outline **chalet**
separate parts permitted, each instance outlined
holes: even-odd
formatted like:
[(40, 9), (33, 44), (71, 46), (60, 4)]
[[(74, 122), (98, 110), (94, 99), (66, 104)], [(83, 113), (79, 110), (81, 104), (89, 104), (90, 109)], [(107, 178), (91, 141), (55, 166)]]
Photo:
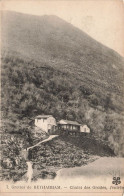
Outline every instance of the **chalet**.
[(79, 122), (74, 121), (64, 120), (60, 120), (58, 123), (58, 129), (60, 130), (71, 131), (80, 132), (84, 133), (82, 132), (86, 133), (90, 133), (90, 130), (87, 125), (84, 124), (84, 125), (77, 123)]
[(40, 115), (36, 117), (35, 120), (35, 126), (42, 129), (43, 131), (48, 132), (54, 131), (56, 126), (56, 119), (51, 115)]
[(79, 131), (80, 133), (80, 124), (78, 122), (74, 121), (64, 120), (60, 120), (58, 123), (58, 129), (72, 131)]

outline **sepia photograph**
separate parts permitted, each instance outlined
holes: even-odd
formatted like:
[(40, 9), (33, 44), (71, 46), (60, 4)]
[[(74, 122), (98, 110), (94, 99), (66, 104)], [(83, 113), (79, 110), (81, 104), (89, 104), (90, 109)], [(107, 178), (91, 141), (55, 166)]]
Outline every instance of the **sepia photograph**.
[(25, 195), (31, 193), (43, 195), (56, 195), (62, 193), (69, 196), (95, 193), (121, 196), (124, 192), (124, 2), (119, 0), (37, 0), (2, 0), (1, 3), (1, 132), (1, 141), (0, 188), (1, 196), (15, 194)]

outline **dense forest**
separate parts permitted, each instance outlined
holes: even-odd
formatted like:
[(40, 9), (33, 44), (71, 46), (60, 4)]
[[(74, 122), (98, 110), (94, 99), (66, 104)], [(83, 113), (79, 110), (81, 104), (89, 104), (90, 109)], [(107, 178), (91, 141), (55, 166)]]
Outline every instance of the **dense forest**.
[(90, 128), (93, 135), (106, 141), (108, 144), (114, 151), (116, 155), (123, 156), (124, 150), (123, 138), (124, 134), (123, 129), (124, 126), (123, 111), (119, 104), (118, 105), (117, 95), (112, 93), (105, 94), (93, 89), (86, 83), (85, 85), (79, 80), (71, 74), (67, 72), (53, 68), (48, 64), (34, 61), (30, 61), (8, 55), (2, 58), (2, 72), (1, 70), (2, 78), (2, 100), (2, 111), (3, 131), (5, 132), (17, 134), (19, 132), (26, 132), (28, 128), (30, 136), (30, 130), (34, 124), (34, 119), (36, 115), (41, 114), (52, 114), (57, 120), (64, 119), (75, 120), (81, 123), (86, 123)]

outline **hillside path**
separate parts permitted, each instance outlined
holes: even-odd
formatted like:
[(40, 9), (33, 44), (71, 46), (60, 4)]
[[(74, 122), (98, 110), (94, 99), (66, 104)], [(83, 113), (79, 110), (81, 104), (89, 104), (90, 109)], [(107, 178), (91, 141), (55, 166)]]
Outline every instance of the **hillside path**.
[[(27, 175), (26, 173), (28, 179), (28, 183), (31, 183), (32, 178), (33, 174), (33, 170), (31, 161), (28, 161), (26, 162), (28, 167), (27, 171)], [(58, 137), (58, 135), (51, 135), (46, 139), (45, 139), (38, 143), (33, 146), (27, 148), (26, 152), (27, 151), (28, 154), (28, 150), (29, 150), (41, 144), (42, 143), (48, 142), (49, 141), (56, 137)], [(28, 155), (27, 154), (27, 156), (28, 156)]]
[(33, 146), (27, 148), (27, 152), (30, 148), (31, 149), (41, 144), (42, 143), (44, 143), (51, 140), (56, 137), (58, 137), (58, 135), (50, 135), (48, 138), (41, 141)]

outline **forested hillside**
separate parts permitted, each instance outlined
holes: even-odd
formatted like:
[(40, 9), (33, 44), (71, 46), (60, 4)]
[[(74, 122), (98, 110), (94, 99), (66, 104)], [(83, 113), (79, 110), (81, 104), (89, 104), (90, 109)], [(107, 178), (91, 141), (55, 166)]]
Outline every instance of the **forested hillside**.
[(91, 132), (99, 138), (108, 141), (109, 146), (114, 150), (117, 155), (123, 155), (123, 138), (124, 134), (123, 129), (123, 112), (124, 108), (123, 99), (124, 71), (124, 60), (119, 54), (96, 41), (82, 31), (61, 19), (55, 16), (34, 16), (12, 12), (2, 12), (2, 82), (2, 118), (4, 123), (5, 121), (4, 131), (10, 132), (15, 131), (23, 132), (26, 128), (25, 127), (33, 124), (34, 117), (39, 114), (51, 114), (58, 120), (62, 119), (75, 120), (81, 123), (85, 123), (91, 128)]
[(16, 125), (20, 125), (20, 130), (26, 129), (23, 121), (27, 122), (27, 127), (29, 126), (31, 121), (34, 120), (34, 117), (39, 114), (51, 114), (58, 120), (65, 118), (72, 120), (76, 120), (81, 123), (86, 123), (90, 127), (92, 132), (98, 137), (102, 138), (109, 142), (110, 146), (114, 149), (116, 154), (122, 154), (123, 142), (123, 132), (122, 127), (123, 119), (121, 113), (117, 113), (118, 109), (113, 105), (111, 100), (111, 96), (109, 96), (105, 99), (101, 97), (96, 96), (95, 93), (86, 88), (82, 88), (81, 83), (70, 75), (54, 69), (47, 65), (36, 63), (38, 62), (27, 62), (21, 59), (12, 57), (7, 57), (2, 59), (2, 103), (3, 119), (7, 119), (7, 124), (9, 121), (10, 125), (8, 131), (15, 129), (18, 133), (19, 129), (13, 128), (12, 124)]
[(12, 12), (7, 11), (2, 13), (2, 19), (3, 23), (2, 28), (3, 37), (2, 42), (2, 54), (9, 54), (29, 61), (31, 60), (36, 61), (49, 66), (57, 70), (61, 71), (65, 73), (70, 73), (72, 77), (81, 82), (80, 85), (83, 90), (84, 87), (88, 88), (97, 94), (97, 97), (101, 96), (106, 98), (107, 94), (110, 93), (113, 100), (116, 100), (113, 105), (117, 104), (117, 107), (123, 107), (122, 101), (122, 97), (124, 81), (124, 61), (122, 57), (118, 54), (112, 50), (106, 47), (95, 40), (82, 31), (70, 24), (56, 16), (34, 16)]

